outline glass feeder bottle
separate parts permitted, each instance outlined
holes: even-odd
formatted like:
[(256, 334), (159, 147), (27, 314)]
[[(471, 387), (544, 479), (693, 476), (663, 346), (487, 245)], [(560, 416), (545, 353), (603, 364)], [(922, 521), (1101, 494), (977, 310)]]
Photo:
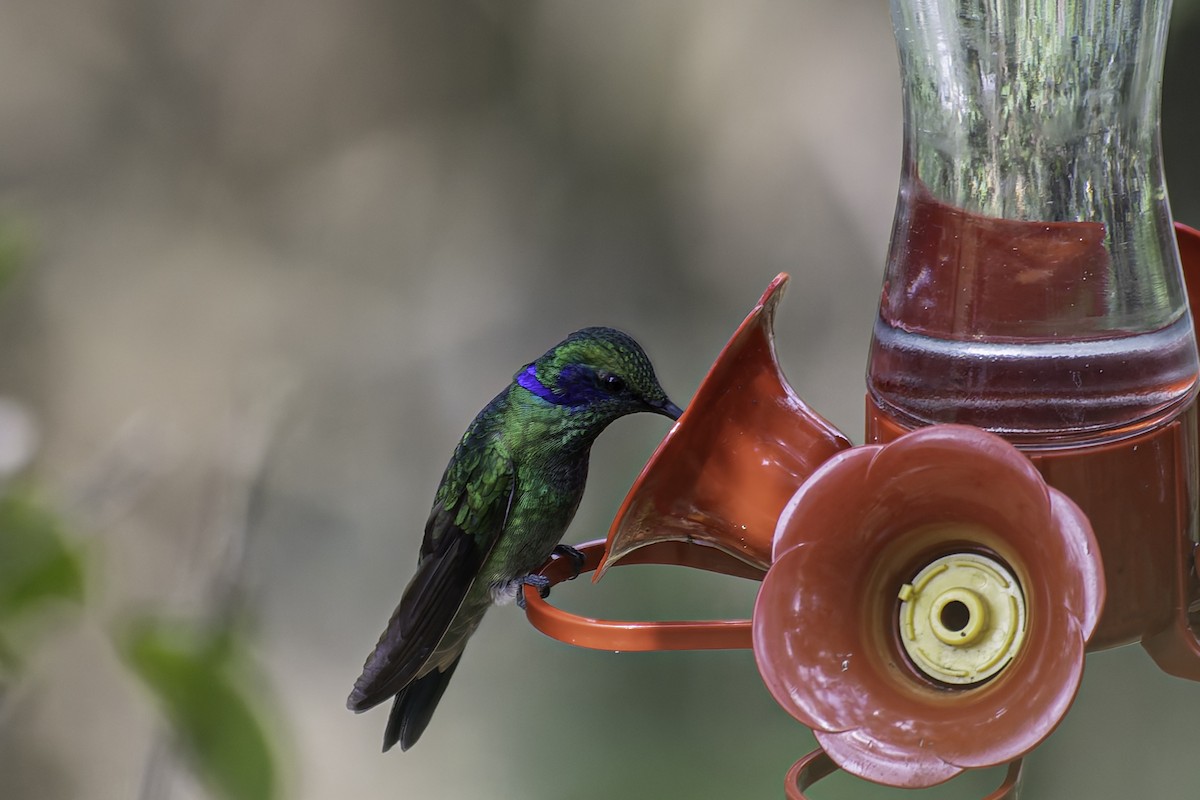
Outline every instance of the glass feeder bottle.
[(1101, 442), (1171, 417), (1195, 398), (1198, 359), (1162, 171), (1159, 132), (1160, 85), (1170, 2), (1161, 0), (891, 0), (900, 59), (904, 106), (904, 142), (901, 180), (881, 302), (871, 345), (868, 386), (873, 411), (906, 428), (955, 421), (983, 427), (1028, 447)]

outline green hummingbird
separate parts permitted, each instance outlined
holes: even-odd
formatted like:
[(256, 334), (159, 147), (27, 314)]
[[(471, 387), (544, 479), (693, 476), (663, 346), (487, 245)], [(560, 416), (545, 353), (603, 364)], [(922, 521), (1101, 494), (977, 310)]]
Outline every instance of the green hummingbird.
[(524, 607), (524, 585), (534, 586), (544, 598), (549, 591), (549, 579), (532, 573), (554, 553), (572, 558), (578, 575), (583, 554), (559, 543), (578, 507), (585, 487), (591, 445), (604, 428), (622, 416), (648, 410), (677, 420), (683, 411), (666, 396), (643, 349), (629, 335), (609, 327), (580, 329), (516, 373), (512, 382), (475, 417), (460, 441), (442, 477), (426, 527), (416, 570), (348, 698), (347, 708), (359, 713), (395, 697), (382, 744), (385, 752), (398, 742), (405, 751), (419, 739), (457, 666), (466, 643), (491, 605), (515, 601)]

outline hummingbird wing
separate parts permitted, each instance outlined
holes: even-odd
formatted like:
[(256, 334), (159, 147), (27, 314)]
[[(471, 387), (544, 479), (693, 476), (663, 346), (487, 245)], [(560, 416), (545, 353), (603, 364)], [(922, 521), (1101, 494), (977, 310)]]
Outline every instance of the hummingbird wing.
[(373, 652), (369, 655), (346, 705), (360, 713), (394, 696), (418, 676), (452, 622), (484, 562), (504, 528), (515, 492), (514, 465), (495, 445), (494, 439), (473, 424), (459, 445), (443, 477), (426, 527), (417, 569)]

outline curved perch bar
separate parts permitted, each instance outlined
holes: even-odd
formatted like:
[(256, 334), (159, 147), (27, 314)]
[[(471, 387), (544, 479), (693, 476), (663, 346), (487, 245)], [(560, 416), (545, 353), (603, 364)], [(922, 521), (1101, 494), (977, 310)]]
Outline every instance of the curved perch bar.
[[(552, 606), (531, 587), (525, 586), (526, 615), (535, 628), (551, 637), (575, 646), (608, 651), (638, 651), (733, 649), (749, 649), (751, 645), (751, 620), (671, 621), (616, 621), (579, 616)], [(761, 581), (763, 572), (714, 547), (675, 541), (665, 541), (644, 546), (630, 553), (619, 565), (644, 564), (677, 565)], [(572, 565), (568, 558), (555, 557), (539, 571), (555, 585), (571, 577)], [(578, 546), (587, 560), (581, 572), (595, 571), (604, 552), (605, 540), (597, 540)]]

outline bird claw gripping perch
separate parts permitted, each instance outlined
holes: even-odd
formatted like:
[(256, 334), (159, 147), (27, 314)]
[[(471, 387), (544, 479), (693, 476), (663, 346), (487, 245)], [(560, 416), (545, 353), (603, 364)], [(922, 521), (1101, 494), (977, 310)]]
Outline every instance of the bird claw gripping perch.
[(582, 572), (587, 561), (586, 555), (578, 549), (572, 546), (563, 544), (555, 545), (552, 555), (569, 559), (572, 565), (572, 571), (567, 580), (575, 580)]
[(525, 576), (519, 579), (517, 591), (515, 598), (517, 606), (522, 610), (526, 610), (526, 598), (524, 588), (527, 586), (536, 589), (539, 598), (545, 600), (549, 595), (552, 583), (549, 578), (540, 574), (534, 573)]

